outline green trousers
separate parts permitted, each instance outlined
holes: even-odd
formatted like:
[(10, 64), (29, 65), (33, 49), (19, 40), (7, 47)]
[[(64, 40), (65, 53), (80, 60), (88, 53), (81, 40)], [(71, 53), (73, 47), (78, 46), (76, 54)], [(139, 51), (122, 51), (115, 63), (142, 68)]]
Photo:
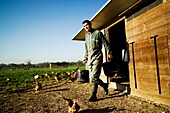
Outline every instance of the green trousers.
[(100, 60), (95, 60), (94, 62), (89, 65), (89, 72), (90, 78), (90, 82), (95, 83), (99, 83), (100, 79), (99, 79), (101, 72), (101, 70), (103, 59), (98, 59)]

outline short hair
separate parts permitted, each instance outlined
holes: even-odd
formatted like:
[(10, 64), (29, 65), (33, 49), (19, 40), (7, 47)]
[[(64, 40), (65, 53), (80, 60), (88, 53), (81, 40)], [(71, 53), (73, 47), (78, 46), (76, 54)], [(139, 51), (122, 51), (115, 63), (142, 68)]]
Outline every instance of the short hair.
[(82, 23), (82, 24), (87, 23), (91, 25), (91, 21), (87, 20), (84, 20)]

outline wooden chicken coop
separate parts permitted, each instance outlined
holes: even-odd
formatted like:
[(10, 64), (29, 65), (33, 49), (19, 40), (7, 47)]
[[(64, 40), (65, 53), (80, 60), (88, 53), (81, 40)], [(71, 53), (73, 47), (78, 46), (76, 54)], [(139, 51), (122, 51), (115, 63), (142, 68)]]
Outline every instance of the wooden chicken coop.
[[(108, 0), (106, 4), (95, 14), (91, 20), (94, 28), (99, 29), (104, 31), (104, 34), (109, 41), (113, 51), (114, 60), (118, 62), (115, 62), (121, 67), (119, 72), (120, 76), (125, 76), (129, 78), (130, 88), (130, 94), (136, 96), (153, 101), (157, 103), (161, 103), (170, 106), (170, 0), (129, 0), (125, 2), (124, 0)], [(84, 40), (85, 32), (82, 28), (78, 34), (76, 34), (73, 40)], [(121, 58), (124, 56), (123, 51), (126, 51), (126, 60)], [(110, 78), (110, 83), (112, 82)]]

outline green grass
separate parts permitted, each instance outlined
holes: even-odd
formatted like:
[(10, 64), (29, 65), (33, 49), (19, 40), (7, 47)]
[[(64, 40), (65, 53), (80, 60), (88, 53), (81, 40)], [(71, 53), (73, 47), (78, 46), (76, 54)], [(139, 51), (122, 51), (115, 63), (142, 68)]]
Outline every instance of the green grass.
[[(22, 70), (0, 70), (0, 91), (14, 91), (23, 89), (27, 89), (33, 87), (35, 83), (35, 79), (31, 76), (34, 75), (32, 76), (39, 75), (44, 75), (46, 73), (50, 73), (55, 72), (53, 73), (59, 72), (63, 73), (64, 72), (71, 72), (76, 71), (74, 70), (78, 67), (75, 67), (71, 66), (73, 67), (63, 68), (47, 69), (38, 69)], [(49, 79), (46, 77), (39, 79), (40, 82), (45, 81), (55, 80), (54, 79), (53, 77)], [(63, 79), (66, 79), (70, 76), (64, 76), (60, 75)], [(78, 69), (84, 70), (86, 68), (83, 66)], [(12, 78), (12, 80), (11, 81), (7, 81), (6, 78)]]

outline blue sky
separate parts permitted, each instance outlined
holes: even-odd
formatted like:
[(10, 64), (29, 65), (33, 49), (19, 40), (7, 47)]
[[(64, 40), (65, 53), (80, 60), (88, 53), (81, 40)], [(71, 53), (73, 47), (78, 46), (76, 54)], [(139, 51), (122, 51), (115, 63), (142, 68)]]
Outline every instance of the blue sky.
[(31, 63), (56, 62), (69, 61), (67, 62), (82, 60), (84, 56), (84, 41), (72, 41), (72, 39), (76, 34), (82, 28), (82, 24), (81, 24), (84, 19), (91, 19), (93, 15), (95, 15), (98, 10), (108, 1), (106, 0), (0, 0), (0, 63), (11, 64), (9, 63), (14, 63), (18, 64), (22, 63), (26, 63), (27, 60), (31, 60)]

